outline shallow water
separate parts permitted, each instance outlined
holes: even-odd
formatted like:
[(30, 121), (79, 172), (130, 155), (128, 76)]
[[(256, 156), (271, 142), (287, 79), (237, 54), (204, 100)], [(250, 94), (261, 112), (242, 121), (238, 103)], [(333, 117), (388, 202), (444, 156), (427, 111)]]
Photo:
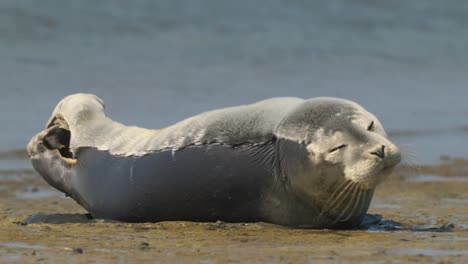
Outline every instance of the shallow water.
[(412, 177), (407, 179), (407, 181), (412, 182), (443, 182), (447, 181), (454, 182), (468, 182), (468, 177), (460, 176), (445, 177), (441, 176), (429, 175), (418, 175), (414, 177)]
[(63, 196), (63, 193), (60, 192), (54, 189), (52, 189), (48, 188), (43, 190), (36, 187), (29, 187), (17, 192), (16, 197), (20, 199), (40, 199), (49, 197), (54, 196)]
[(197, 113), (221, 107), (248, 103), (274, 96), (296, 96), (306, 98), (320, 96), (337, 96), (355, 100), (377, 115), (395, 140), (405, 151), (407, 161), (416, 164), (436, 162), (441, 155), (468, 157), (468, 120), (468, 73), (468, 33), (468, 3), (463, 0), (452, 0), (448, 5), (437, 0), (411, 1), (398, 0), (386, 3), (358, 0), (337, 0), (320, 2), (275, 0), (266, 5), (263, 1), (227, 1), (178, 0), (162, 1), (141, 0), (93, 1), (25, 1), (8, 0), (0, 2), (0, 94), (0, 120), (4, 125), (0, 132), (0, 151), (23, 148), (31, 136), (43, 127), (54, 106), (65, 95), (79, 91), (96, 93), (106, 101), (108, 115), (124, 123), (156, 128), (165, 126)]
[(0, 245), (3, 247), (9, 248), (24, 249), (43, 249), (47, 248), (45, 246), (37, 245), (33, 245), (25, 243), (17, 242), (13, 242), (11, 243), (4, 243)]

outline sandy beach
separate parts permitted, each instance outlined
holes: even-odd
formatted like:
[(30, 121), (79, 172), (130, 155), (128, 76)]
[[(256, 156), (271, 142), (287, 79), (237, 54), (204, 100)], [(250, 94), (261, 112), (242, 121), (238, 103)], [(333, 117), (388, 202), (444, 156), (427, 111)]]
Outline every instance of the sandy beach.
[[(468, 0), (384, 1), (300, 1), (218, 0), (131, 0), (30, 1), (2, 0), (0, 7), (0, 263), (246, 263), (468, 263), (468, 51)], [(357, 230), (299, 230), (263, 223), (208, 223), (172, 222), (132, 224), (88, 219), (84, 210), (72, 200), (50, 187), (32, 168), (23, 149), (32, 136), (42, 129), (55, 106), (63, 97), (78, 92), (94, 93), (106, 101), (106, 115), (124, 124), (152, 128), (162, 128), (199, 113), (224, 107), (246, 104), (272, 97), (341, 97), (357, 102), (379, 118), (391, 140), (403, 151), (403, 162), (395, 173), (376, 190), (369, 213), (382, 215), (382, 223)]]
[[(438, 165), (416, 166), (402, 166), (384, 183), (377, 188), (369, 213), (383, 215), (381, 224), (358, 230), (308, 230), (294, 229), (263, 223), (199, 223), (189, 222), (127, 223), (87, 219), (84, 210), (72, 200), (50, 187), (33, 170), (0, 170), (0, 263), (59, 263), (63, 262), (82, 263), (125, 263), (129, 262), (202, 263), (246, 262), (255, 263), (334, 263), (338, 262), (359, 263), (365, 262), (378, 263), (468, 263), (468, 192), (468, 160), (445, 158)], [(3, 155), (8, 159), (17, 159), (23, 157), (20, 151), (15, 155)]]

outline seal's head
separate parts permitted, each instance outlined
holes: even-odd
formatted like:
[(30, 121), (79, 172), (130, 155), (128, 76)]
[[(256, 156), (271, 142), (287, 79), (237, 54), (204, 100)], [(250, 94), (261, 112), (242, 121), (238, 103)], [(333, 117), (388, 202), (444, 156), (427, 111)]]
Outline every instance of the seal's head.
[(401, 156), (398, 147), (388, 140), (386, 133), (378, 119), (356, 103), (340, 99), (323, 99), (316, 106), (318, 112), (328, 113), (319, 120), (321, 127), (316, 129), (311, 135), (311, 140), (307, 147), (311, 161), (317, 165), (322, 164), (332, 164), (343, 169), (344, 179), (353, 181), (363, 188), (368, 189), (372, 189), (390, 174), (395, 166), (400, 162)]
[[(279, 127), (278, 136), (283, 139), (281, 167), (292, 192), (300, 199), (306, 203), (316, 205), (321, 213), (317, 221), (331, 225), (341, 222), (355, 226), (359, 224), (368, 208), (375, 188), (386, 176), (390, 174), (401, 159), (398, 147), (388, 140), (387, 136), (381, 124), (377, 118), (356, 103), (346, 100), (334, 98), (315, 98), (305, 102), (289, 114), (285, 116)], [(293, 153), (302, 152), (299, 158), (287, 158)]]
[(316, 98), (307, 101), (289, 115), (284, 118), (278, 133), (287, 139), (292, 134), (296, 139), (300, 139), (302, 144), (306, 146), (309, 163), (312, 168), (311, 173), (316, 174), (323, 174), (325, 170), (332, 168), (336, 171), (332, 174), (340, 174), (344, 179), (357, 183), (361, 188), (372, 189), (386, 177), (400, 161), (401, 157), (398, 147), (388, 140), (387, 136), (379, 120), (372, 114), (359, 105), (351, 101), (335, 98)]

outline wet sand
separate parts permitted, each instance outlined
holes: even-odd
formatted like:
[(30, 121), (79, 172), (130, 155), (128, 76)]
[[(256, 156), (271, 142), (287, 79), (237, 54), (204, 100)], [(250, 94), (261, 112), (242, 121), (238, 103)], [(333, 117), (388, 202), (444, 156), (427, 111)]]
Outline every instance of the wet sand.
[(99, 220), (90, 220), (85, 217), (85, 211), (69, 198), (51, 188), (33, 170), (0, 170), (0, 263), (36, 263), (73, 262), (80, 263), (159, 262), (176, 263), (180, 262), (199, 263), (247, 262), (260, 263), (334, 263), (339, 262), (360, 263), (364, 262), (377, 263), (468, 263), (468, 161), (445, 158), (439, 165), (402, 167), (377, 189), (369, 213), (382, 214), (384, 220), (378, 225), (359, 230), (308, 230), (292, 229), (264, 223), (222, 223), (167, 222), (134, 224)]

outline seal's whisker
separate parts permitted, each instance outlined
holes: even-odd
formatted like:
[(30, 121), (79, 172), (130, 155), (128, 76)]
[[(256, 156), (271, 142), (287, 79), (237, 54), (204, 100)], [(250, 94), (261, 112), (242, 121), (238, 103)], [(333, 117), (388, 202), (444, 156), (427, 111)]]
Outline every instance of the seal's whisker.
[(421, 161), (419, 159), (418, 161), (418, 156), (414, 153), (403, 152), (402, 157), (402, 163), (406, 164), (417, 163)]
[(366, 213), (368, 209), (372, 198), (374, 193), (374, 190), (368, 190), (367, 196), (368, 194), (367, 198), (366, 196), (365, 207), (363, 213)]
[(369, 194), (369, 191), (364, 189), (361, 189), (362, 194), (359, 201), (358, 202), (359, 204), (356, 212), (355, 213), (356, 216), (361, 215), (364, 213), (366, 202), (368, 198)]
[(359, 202), (359, 206), (357, 214), (363, 214), (365, 209), (365, 205), (367, 200), (370, 193), (368, 190), (362, 190), (362, 194), (363, 193), (360, 201)]
[[(324, 204), (326, 205), (326, 208), (330, 208), (330, 204), (331, 205), (338, 199), (337, 195), (341, 195), (343, 193), (343, 189), (346, 189), (353, 182), (349, 181), (344, 181), (335, 189), (328, 199)], [(320, 216), (323, 215), (324, 211), (322, 209), (322, 214), (321, 212)]]
[(353, 186), (353, 182), (351, 181), (345, 181), (337, 188), (330, 197), (324, 204), (320, 213), (319, 218), (323, 217), (325, 215), (329, 215), (329, 216), (333, 215), (333, 213), (334, 209), (340, 206), (347, 198), (350, 195), (349, 188)]
[(344, 211), (347, 210), (348, 210), (349, 204), (351, 203), (356, 190), (357, 184), (353, 182), (351, 185), (350, 183), (351, 189), (347, 190), (347, 194), (341, 199), (339, 203), (332, 206), (330, 208), (329, 212), (333, 215), (338, 213), (339, 215), (339, 217), (335, 219), (337, 220), (342, 216)]
[(402, 163), (410, 166), (414, 166), (418, 164), (421, 164), (421, 159), (420, 161), (417, 155), (417, 152), (413, 150), (411, 144), (399, 144), (400, 151), (402, 155)]
[[(348, 207), (350, 202), (350, 198), (352, 198), (352, 193), (353, 195), (354, 185), (353, 188), (349, 192), (348, 199), (345, 199), (335, 211), (334, 209), (334, 214), (332, 214), (333, 218), (333, 224), (335, 224), (340, 221), (340, 219), (345, 211), (346, 211)], [(340, 209), (342, 210), (339, 210)]]
[[(335, 221), (340, 221), (342, 222), (347, 221), (352, 213), (353, 207), (354, 209), (355, 201), (356, 197), (360, 189), (358, 185), (356, 183), (353, 187), (352, 192), (352, 194), (346, 205), (339, 215), (337, 216)], [(343, 219), (342, 218), (343, 216), (347, 216)]]
[(341, 221), (346, 221), (350, 219), (352, 217), (356, 215), (356, 209), (359, 207), (361, 198), (362, 197), (363, 189), (358, 185), (355, 190), (352, 198), (349, 202), (353, 205), (352, 206), (349, 211), (347, 217), (346, 216), (344, 220)]
[(406, 169), (408, 169), (409, 172), (414, 173), (419, 173), (421, 170), (421, 163), (416, 160), (418, 159), (411, 159), (413, 160), (406, 159), (401, 166)]
[(343, 182), (333, 191), (333, 192), (330, 196), (329, 200), (326, 202), (330, 202), (329, 201), (334, 199), (335, 195), (337, 195), (337, 193), (341, 192), (343, 187), (344, 189), (348, 183), (349, 184), (353, 182), (347, 180)]
[(339, 206), (351, 195), (350, 188), (354, 188), (355, 184), (354, 182), (350, 181), (349, 181), (345, 187), (341, 190), (337, 196), (332, 196), (331, 199), (334, 199), (328, 202), (327, 200), (327, 205), (326, 207), (328, 212), (333, 212), (334, 209)]
[(357, 194), (355, 197), (353, 194), (353, 199), (349, 202), (354, 204), (353, 205), (353, 206), (347, 217), (341, 221), (347, 221), (352, 217), (359, 214), (356, 214), (356, 209), (358, 209), (360, 208), (361, 200), (363, 195), (363, 191), (361, 188), (357, 187), (356, 190)]
[[(331, 206), (337, 201), (338, 201), (344, 197), (341, 196), (345, 195), (345, 196), (349, 194), (348, 190), (353, 187), (354, 183), (355, 182), (350, 181), (346, 181), (343, 186), (343, 188), (340, 188), (331, 195), (330, 199), (327, 202), (327, 204)], [(336, 192), (336, 194), (334, 193)]]

